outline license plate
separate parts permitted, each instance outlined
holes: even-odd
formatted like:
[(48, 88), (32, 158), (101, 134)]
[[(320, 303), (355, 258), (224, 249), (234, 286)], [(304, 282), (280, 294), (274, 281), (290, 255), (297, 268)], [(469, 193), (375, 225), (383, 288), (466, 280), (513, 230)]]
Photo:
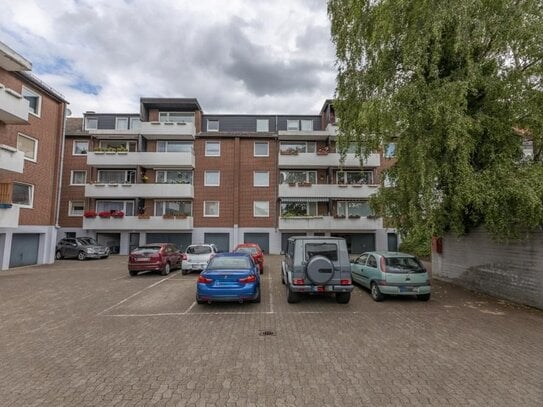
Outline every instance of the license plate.
[(147, 259), (145, 258), (136, 258), (136, 261), (141, 262), (147, 261)]
[(317, 287), (313, 287), (313, 291), (316, 292), (323, 292), (325, 291), (325, 287), (323, 286), (315, 286)]
[(199, 265), (195, 264), (193, 264), (192, 267), (194, 269), (198, 269), (201, 267)]
[(416, 292), (418, 291), (417, 288), (411, 287), (400, 287), (400, 292)]

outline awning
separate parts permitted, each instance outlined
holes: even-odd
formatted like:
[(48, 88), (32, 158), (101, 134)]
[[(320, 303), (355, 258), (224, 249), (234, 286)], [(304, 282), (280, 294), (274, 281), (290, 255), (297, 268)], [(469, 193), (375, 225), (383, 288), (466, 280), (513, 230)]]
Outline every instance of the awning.
[(282, 203), (293, 202), (327, 202), (331, 199), (327, 197), (291, 197), (287, 198), (280, 198), (280, 199)]

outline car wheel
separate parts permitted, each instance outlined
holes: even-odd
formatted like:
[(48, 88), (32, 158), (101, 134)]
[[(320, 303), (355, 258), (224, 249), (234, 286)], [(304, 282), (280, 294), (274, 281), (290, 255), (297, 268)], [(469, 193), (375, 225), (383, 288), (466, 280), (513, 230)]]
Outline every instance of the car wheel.
[(171, 269), (170, 266), (171, 265), (167, 262), (164, 267), (161, 273), (161, 275), (163, 275), (164, 276), (169, 274)]
[(186, 275), (189, 274), (190, 270), (188, 269), (182, 269), (181, 271), (182, 275)]
[(138, 275), (138, 272), (137, 271), (129, 270), (129, 275), (132, 277), (134, 277)]
[(261, 294), (260, 287), (261, 286), (257, 287), (257, 296), (252, 302), (256, 303), (260, 303), (261, 301)]
[(337, 303), (341, 304), (345, 304), (349, 303), (351, 297), (351, 293), (349, 292), (345, 292), (341, 293), (336, 293), (336, 299)]
[(59, 250), (60, 251), (56, 251), (55, 256), (56, 259), (59, 260), (63, 259), (63, 257), (61, 251)]
[(384, 300), (384, 295), (380, 292), (379, 288), (375, 282), (372, 282), (371, 285), (371, 296), (374, 301), (379, 302)]
[(417, 295), (417, 299), (420, 301), (426, 301), (430, 300), (431, 294), (429, 293), (427, 294), (423, 294)]
[(296, 292), (293, 292), (288, 284), (287, 284), (286, 288), (287, 292), (287, 302), (291, 304), (300, 302), (301, 298), (300, 299), (300, 294)]
[(86, 259), (86, 253), (81, 251), (82, 252), (79, 252), (77, 257), (78, 259), (78, 260), (82, 261)]

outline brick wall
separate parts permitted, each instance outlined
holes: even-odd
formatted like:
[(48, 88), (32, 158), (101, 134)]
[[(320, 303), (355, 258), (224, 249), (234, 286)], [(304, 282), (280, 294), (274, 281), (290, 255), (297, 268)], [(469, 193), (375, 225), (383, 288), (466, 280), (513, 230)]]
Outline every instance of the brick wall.
[(433, 276), (442, 279), (452, 281), (464, 287), (509, 300), (543, 309), (543, 233), (538, 233), (528, 240), (519, 242), (503, 243), (494, 242), (485, 231), (478, 230), (465, 237), (459, 238), (452, 236), (447, 236), (442, 239), (442, 254), (432, 253), (432, 266)]

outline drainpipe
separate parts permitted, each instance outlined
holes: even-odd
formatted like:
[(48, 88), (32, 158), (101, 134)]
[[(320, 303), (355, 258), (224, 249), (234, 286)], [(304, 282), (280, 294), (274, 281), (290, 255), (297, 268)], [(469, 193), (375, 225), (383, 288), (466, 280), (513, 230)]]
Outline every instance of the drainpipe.
[(59, 223), (60, 209), (61, 198), (62, 184), (62, 179), (64, 159), (65, 139), (65, 126), (67, 118), (67, 105), (65, 102), (64, 104), (62, 116), (63, 119), (61, 125), (61, 130), (62, 138), (60, 150), (60, 163), (59, 170), (57, 176), (58, 184), (57, 201), (55, 219), (55, 228), (59, 229), (60, 227)]

